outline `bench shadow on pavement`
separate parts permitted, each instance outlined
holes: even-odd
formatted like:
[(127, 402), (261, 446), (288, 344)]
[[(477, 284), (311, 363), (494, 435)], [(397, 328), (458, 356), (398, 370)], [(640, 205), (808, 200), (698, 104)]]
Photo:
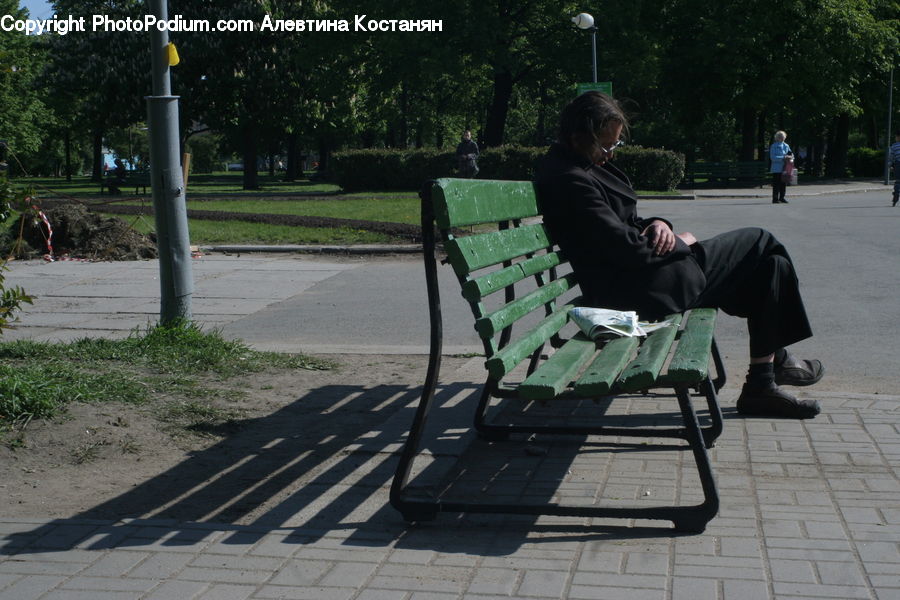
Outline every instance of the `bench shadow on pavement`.
[[(422, 388), (388, 384), (369, 388), (351, 385), (329, 385), (314, 390), (272, 414), (227, 425), (226, 437), (211, 447), (195, 452), (178, 464), (119, 495), (70, 518), (56, 519), (30, 528), (25, 524), (0, 539), (0, 555), (49, 552), (153, 547), (157, 549), (194, 544), (212, 533), (225, 532), (219, 543), (250, 546), (275, 533), (286, 544), (313, 544), (327, 537), (340, 540), (342, 545), (504, 554), (515, 552), (522, 544), (581, 539), (628, 539), (675, 534), (664, 521), (659, 526), (631, 527), (570, 518), (544, 519), (528, 516), (442, 514), (432, 523), (409, 525), (388, 503), (387, 491)], [(494, 494), (503, 499), (525, 493), (529, 502), (553, 502), (579, 457), (590, 461), (596, 455), (628, 458), (629, 453), (684, 452), (684, 446), (592, 443), (580, 437), (492, 444), (475, 439), (469, 423), (481, 386), (455, 382), (438, 388), (426, 435), (426, 465), (415, 476), (414, 485), (451, 494)], [(678, 410), (671, 404), (662, 404), (664, 411), (651, 411), (653, 419), (677, 418)], [(562, 493), (590, 495), (577, 485)], [(657, 472), (673, 469), (655, 460)], [(593, 406), (594, 417), (609, 408)], [(532, 417), (544, 419), (539, 406)]]

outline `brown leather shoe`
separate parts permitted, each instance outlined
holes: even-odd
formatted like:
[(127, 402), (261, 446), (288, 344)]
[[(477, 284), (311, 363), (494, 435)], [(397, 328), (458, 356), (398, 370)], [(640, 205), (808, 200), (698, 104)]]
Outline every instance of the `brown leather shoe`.
[(825, 370), (821, 361), (815, 359), (811, 360), (806, 360), (798, 359), (789, 353), (781, 364), (776, 364), (774, 368), (775, 378), (775, 383), (779, 385), (802, 386), (809, 386), (818, 382), (824, 374)]
[(801, 400), (782, 390), (776, 384), (762, 390), (750, 388), (746, 383), (737, 401), (737, 409), (740, 414), (748, 416), (769, 416), (800, 419), (812, 418), (819, 414), (821, 410), (818, 401), (806, 399)]

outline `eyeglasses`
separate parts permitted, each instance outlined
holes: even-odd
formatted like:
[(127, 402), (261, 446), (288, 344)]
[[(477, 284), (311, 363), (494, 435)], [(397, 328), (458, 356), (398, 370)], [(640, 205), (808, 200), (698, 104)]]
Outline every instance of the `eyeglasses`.
[(605, 154), (609, 155), (613, 154), (616, 149), (621, 147), (625, 145), (626, 143), (624, 140), (620, 139), (608, 148), (600, 147), (600, 150), (604, 152)]

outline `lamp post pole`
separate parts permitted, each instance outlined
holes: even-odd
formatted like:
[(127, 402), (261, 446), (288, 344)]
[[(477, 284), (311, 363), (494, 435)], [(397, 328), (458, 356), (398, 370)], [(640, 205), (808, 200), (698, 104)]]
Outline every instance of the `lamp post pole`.
[[(168, 31), (151, 28), (152, 95), (146, 98), (148, 105), (148, 125), (150, 140), (150, 168), (159, 260), (161, 295), (160, 324), (165, 325), (190, 322), (192, 318), (191, 304), (193, 289), (193, 280), (183, 178), (179, 154), (178, 97), (171, 94), (168, 52)], [(167, 21), (167, 0), (149, 0), (150, 11), (160, 21)]]
[(579, 28), (590, 32), (592, 41), (592, 64), (593, 82), (598, 83), (597, 66), (597, 28), (593, 16), (587, 13), (581, 13), (572, 18), (572, 22)]

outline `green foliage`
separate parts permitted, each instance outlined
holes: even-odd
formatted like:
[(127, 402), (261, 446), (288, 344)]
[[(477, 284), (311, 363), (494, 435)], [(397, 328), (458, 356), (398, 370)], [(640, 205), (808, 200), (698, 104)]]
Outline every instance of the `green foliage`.
[[(16, 317), (16, 313), (20, 310), (23, 304), (33, 304), (33, 299), (20, 286), (6, 287), (4, 273), (7, 269), (7, 252), (12, 252), (13, 248), (0, 248), (4, 253), (0, 258), (0, 335)], [(0, 232), (13, 214), (13, 210), (23, 212), (28, 210), (28, 200), (31, 196), (31, 190), (23, 190), (11, 184), (4, 178), (0, 178)]]
[(144, 332), (134, 331), (125, 339), (84, 338), (70, 343), (58, 344), (24, 341), (0, 344), (0, 359), (27, 361), (53, 360), (101, 363), (105, 361), (114, 361), (130, 365), (145, 367), (161, 373), (176, 374), (213, 373), (227, 378), (244, 373), (261, 371), (271, 366), (313, 369), (328, 368), (329, 363), (301, 355), (284, 355), (253, 350), (239, 340), (227, 340), (217, 331), (206, 332), (194, 324), (179, 325), (151, 327)]
[[(45, 54), (42, 43), (38, 36), (27, 36), (22, 33), (11, 31), (0, 31), (0, 140), (4, 140), (15, 156), (37, 151), (45, 135), (45, 126), (52, 117), (44, 102), (44, 95), (36, 88), (36, 80), (43, 67)], [(20, 9), (16, 0), (0, 0), (0, 15), (11, 15), (17, 18), (24, 18), (24, 11)], [(0, 150), (0, 159), (8, 160), (11, 172), (17, 172), (17, 162)]]
[(210, 133), (203, 133), (191, 136), (185, 146), (185, 152), (191, 154), (191, 173), (210, 173), (221, 168), (220, 153), (221, 136)]
[[(346, 150), (335, 154), (332, 160), (332, 174), (335, 181), (347, 192), (363, 190), (418, 190), (424, 181), (437, 178), (455, 176), (454, 153), (432, 149), (406, 150), (386, 149)], [(616, 153), (615, 164), (629, 176), (636, 188), (663, 191), (674, 189), (684, 174), (684, 155), (667, 150), (627, 147)], [(546, 153), (546, 148), (526, 147), (506, 145), (484, 150), (479, 157), (479, 179), (533, 180), (537, 161)]]
[[(180, 97), (181, 130), (194, 155), (195, 173), (211, 168), (190, 127), (208, 127), (222, 137), (222, 147), (247, 161), (267, 155), (314, 154), (326, 165), (329, 153), (343, 147), (452, 147), (463, 128), (471, 128), (478, 140), (498, 149), (502, 144), (543, 145), (550, 139), (561, 108), (571, 98), (573, 83), (590, 80), (590, 35), (573, 27), (569, 17), (588, 6), (547, 0), (446, 2), (385, 0), (376, 9), (361, 0), (282, 2), (169, 0), (169, 13), (192, 19), (291, 19), (315, 21), (350, 19), (351, 32), (170, 32), (183, 60), (172, 72), (172, 93)], [(634, 137), (641, 145), (676, 149), (692, 160), (755, 160), (776, 129), (789, 130), (794, 148), (818, 144), (843, 157), (847, 127), (836, 132), (834, 117), (850, 115), (852, 128), (865, 129), (869, 147), (876, 143), (868, 124), (884, 115), (887, 74), (900, 50), (896, 0), (851, 0), (724, 3), (710, 0), (631, 1), (609, 0), (597, 15), (598, 77), (609, 82), (632, 116)], [(87, 32), (68, 35), (23, 36), (15, 32), (0, 32), (0, 134), (33, 171), (58, 172), (65, 138), (77, 172), (86, 147), (99, 151), (103, 138), (118, 149), (111, 128), (127, 128), (144, 119), (150, 86), (147, 33)], [(147, 5), (136, 0), (56, 0), (53, 7), (62, 15), (105, 14), (114, 19), (140, 16)], [(354, 13), (375, 19), (440, 19), (443, 31), (430, 33), (352, 31)], [(381, 166), (390, 188), (411, 166), (385, 161)], [(16, 0), (0, 0), (1, 12), (21, 15)], [(250, 169), (242, 173), (245, 188), (258, 188)], [(441, 162), (440, 156), (417, 155), (408, 161)], [(451, 163), (421, 166), (446, 172)]]
[(0, 364), (0, 423), (13, 423), (31, 419), (51, 417), (67, 404), (74, 401), (93, 402), (108, 401), (135, 402), (145, 399), (148, 389), (139, 382), (116, 371), (89, 372), (67, 361), (56, 360), (51, 362), (13, 364), (7, 363)]
[(480, 171), (478, 177), (486, 179), (517, 180), (529, 180), (533, 179), (538, 160), (546, 153), (546, 148), (514, 146), (510, 144), (486, 149), (481, 154), (479, 165)]
[(404, 150), (390, 149), (364, 149), (338, 152), (333, 154), (330, 169), (332, 179), (342, 187), (345, 192), (395, 190), (417, 190), (426, 179), (451, 176), (454, 163), (454, 152), (434, 149)]
[(628, 146), (616, 152), (614, 161), (617, 167), (628, 175), (636, 189), (663, 191), (673, 190), (683, 178), (685, 170), (685, 160), (684, 155), (671, 151), (662, 149), (644, 148), (637, 146)]
[(862, 147), (852, 148), (848, 151), (848, 167), (854, 177), (877, 177), (883, 175), (885, 164), (885, 151)]

